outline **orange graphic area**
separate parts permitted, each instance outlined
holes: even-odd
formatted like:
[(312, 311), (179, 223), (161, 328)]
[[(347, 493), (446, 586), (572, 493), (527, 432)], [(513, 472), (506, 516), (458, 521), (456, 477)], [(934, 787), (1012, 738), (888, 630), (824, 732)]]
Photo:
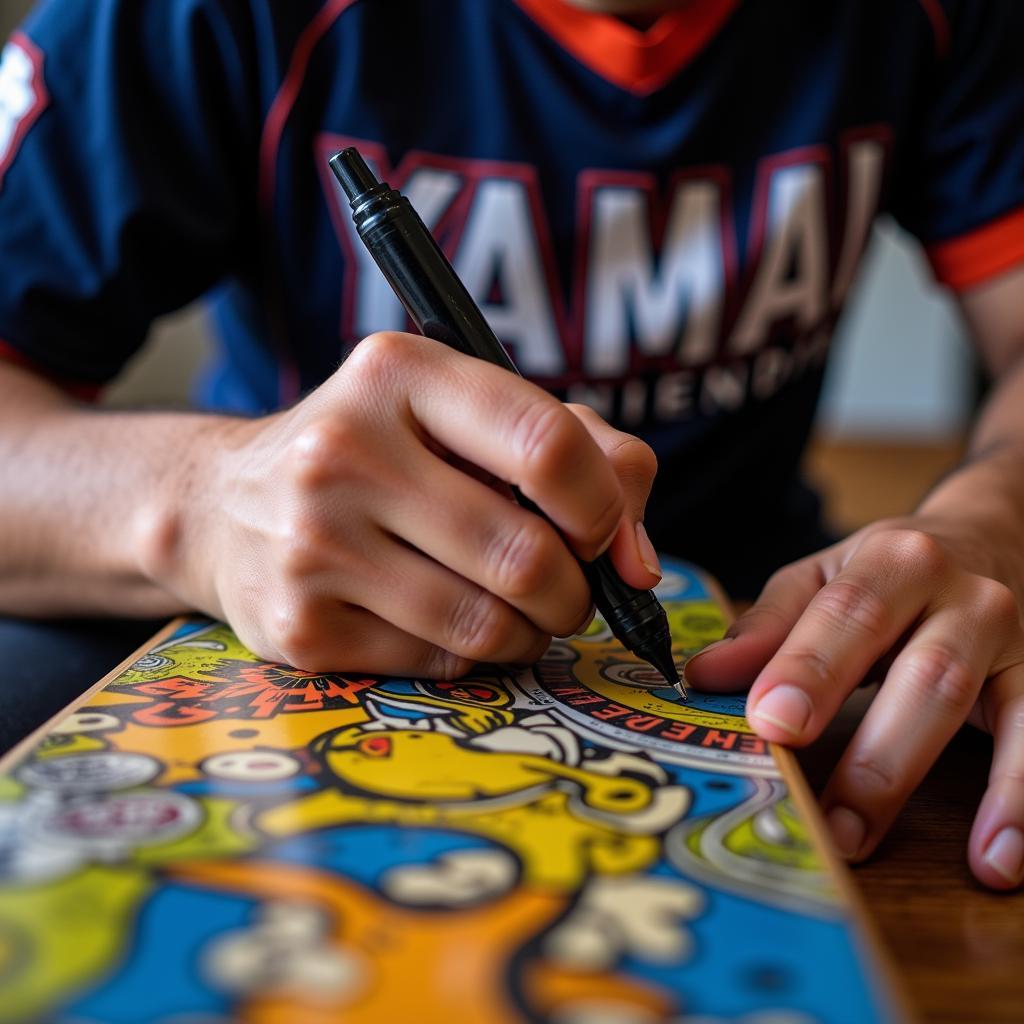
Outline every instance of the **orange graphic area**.
[(260, 720), (284, 713), (298, 713), (319, 710), (342, 703), (354, 706), (359, 704), (358, 694), (372, 686), (374, 679), (349, 679), (343, 676), (311, 673), (275, 664), (234, 665), (233, 678), (196, 679), (185, 676), (175, 676), (133, 685), (132, 692), (154, 698), (151, 704), (134, 712), (133, 717), (139, 724), (151, 726), (173, 726), (203, 722), (222, 716), (232, 716)]
[(260, 897), (275, 911), (266, 925), (224, 936), (207, 957), (206, 968), (219, 985), (237, 991), (236, 1018), (249, 1024), (336, 1024), (377, 1024), (394, 1021), (435, 1020), (463, 1024), (512, 1024), (538, 1012), (568, 1012), (575, 1003), (607, 1003), (622, 1011), (669, 1012), (671, 1004), (654, 989), (612, 974), (572, 971), (538, 962), (531, 965), (526, 990), (542, 1004), (520, 1012), (509, 996), (522, 987), (512, 975), (518, 950), (557, 920), (567, 907), (567, 898), (550, 891), (524, 885), (482, 906), (461, 908), (456, 912), (403, 907), (387, 902), (352, 880), (279, 863), (253, 862), (234, 864), (187, 862), (173, 868), (173, 876), (190, 885)]
[[(129, 703), (139, 703), (139, 697), (114, 691), (102, 691), (61, 725), (70, 741), (60, 747), (60, 753), (71, 753), (86, 748), (81, 737), (86, 731), (91, 740), (102, 738), (110, 749), (146, 754), (160, 760), (166, 766), (158, 781), (164, 786), (197, 780), (204, 776), (203, 765), (214, 753), (219, 757), (232, 752), (248, 754), (261, 751), (306, 751), (316, 738), (335, 729), (365, 720), (366, 714), (361, 706), (332, 710), (310, 711), (300, 714), (279, 715), (270, 719), (221, 718), (164, 728), (138, 723), (132, 716), (121, 720), (110, 716), (105, 728), (88, 731), (90, 712), (106, 709), (116, 709)], [(71, 731), (82, 722), (82, 732), (76, 737)]]

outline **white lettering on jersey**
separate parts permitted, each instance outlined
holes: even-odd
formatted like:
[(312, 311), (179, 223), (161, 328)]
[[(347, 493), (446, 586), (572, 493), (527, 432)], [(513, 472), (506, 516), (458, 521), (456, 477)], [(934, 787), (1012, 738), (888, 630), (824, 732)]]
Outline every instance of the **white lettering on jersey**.
[[(351, 208), (338, 184), (334, 198), (342, 207), (342, 215), (350, 241), (350, 250), (356, 261), (354, 302), (352, 329), (357, 337), (363, 337), (380, 330), (404, 331), (408, 325), (406, 312), (365, 246), (359, 238), (351, 217)], [(429, 168), (417, 168), (405, 179), (401, 189), (429, 229), (433, 229), (444, 214), (463, 185), (463, 179), (457, 173)]]
[[(759, 174), (745, 268), (737, 268), (728, 171), (708, 168), (705, 176), (680, 178), (660, 202), (653, 176), (590, 169), (579, 175), (577, 251), (556, 254), (532, 167), (411, 152), (391, 169), (384, 149), (370, 142), (359, 147), (414, 203), (424, 220), (453, 253), (455, 268), (524, 373), (627, 426), (720, 414), (775, 395), (826, 358), (833, 315), (852, 280), (881, 197), (888, 151), (885, 125), (858, 129), (842, 143), (841, 190), (833, 197), (827, 186), (832, 166), (828, 148), (820, 145), (767, 157)], [(352, 229), (348, 204), (325, 172), (323, 176), (344, 258), (345, 285), (341, 334), (346, 343), (375, 330), (405, 328), (405, 314)], [(564, 292), (553, 269), (559, 255), (568, 259), (572, 275), (568, 315), (563, 310)], [(320, 148), (331, 151), (353, 140), (325, 136)], [(734, 294), (738, 273), (746, 283), (745, 294)]]
[(24, 136), (47, 104), (47, 96), (42, 79), (42, 54), (24, 35), (16, 34), (4, 47), (0, 57), (0, 186), (7, 170), (17, 153)]
[(846, 221), (832, 291), (833, 308), (839, 309), (856, 273), (878, 205), (886, 153), (884, 145), (876, 139), (864, 139), (852, 143), (847, 150), (846, 170), (847, 178), (846, 205)]
[(769, 181), (764, 244), (753, 281), (730, 341), (730, 351), (736, 354), (748, 354), (763, 347), (772, 324), (784, 318), (793, 318), (801, 331), (810, 330), (825, 316), (827, 309), (828, 249), (825, 216), (824, 180), (821, 167), (811, 163), (782, 167), (774, 171)]
[(646, 190), (616, 186), (597, 187), (592, 194), (592, 231), (587, 272), (584, 338), (584, 370), (596, 376), (618, 376), (629, 370), (631, 342), (643, 357), (662, 357), (675, 352), (681, 365), (696, 365), (713, 357), (719, 324), (724, 283), (719, 187), (713, 182), (701, 180), (681, 183), (673, 198), (660, 256), (654, 252)]
[(552, 305), (552, 297), (544, 273), (544, 261), (532, 215), (526, 184), (516, 179), (489, 178), (481, 181), (475, 190), (467, 222), (453, 261), (454, 268), (500, 340), (511, 347), (511, 356), (525, 376), (555, 376), (565, 371), (564, 354)]

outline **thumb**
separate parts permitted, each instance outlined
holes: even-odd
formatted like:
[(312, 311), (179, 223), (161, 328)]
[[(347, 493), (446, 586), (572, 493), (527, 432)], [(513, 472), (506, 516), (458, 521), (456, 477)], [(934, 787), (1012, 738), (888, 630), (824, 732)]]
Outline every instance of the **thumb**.
[(611, 542), (609, 553), (616, 568), (625, 581), (638, 588), (649, 589), (660, 581), (662, 574), (656, 553), (643, 525), (645, 507), (657, 469), (657, 459), (651, 447), (637, 437), (613, 428), (588, 406), (567, 403), (567, 408), (579, 419), (611, 464), (622, 489), (624, 500), (623, 516)]

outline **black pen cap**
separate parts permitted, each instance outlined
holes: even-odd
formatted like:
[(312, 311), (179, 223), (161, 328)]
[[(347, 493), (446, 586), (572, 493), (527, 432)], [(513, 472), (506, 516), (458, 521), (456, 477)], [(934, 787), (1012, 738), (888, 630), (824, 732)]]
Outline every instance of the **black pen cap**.
[(354, 203), (359, 197), (380, 184), (356, 148), (349, 147), (330, 157), (329, 164), (342, 187), (350, 203)]

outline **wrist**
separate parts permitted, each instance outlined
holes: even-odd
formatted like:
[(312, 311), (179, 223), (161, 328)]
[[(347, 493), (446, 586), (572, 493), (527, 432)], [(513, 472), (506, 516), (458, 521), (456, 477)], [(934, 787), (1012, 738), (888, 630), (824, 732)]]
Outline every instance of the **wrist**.
[(230, 477), (230, 456), (239, 446), (238, 436), (251, 421), (228, 417), (191, 415), (174, 419), (173, 443), (167, 447), (169, 456), (153, 483), (148, 500), (140, 503), (130, 527), (131, 546), (136, 568), (145, 578), (191, 607), (223, 618), (214, 578), (216, 543), (217, 509), (224, 505), (224, 489)]
[(1007, 446), (970, 457), (967, 462), (936, 485), (920, 503), (916, 515), (934, 525), (937, 532), (953, 541), (967, 567), (972, 571), (1000, 581), (1013, 589), (1020, 601), (1024, 596), (1024, 448)]

